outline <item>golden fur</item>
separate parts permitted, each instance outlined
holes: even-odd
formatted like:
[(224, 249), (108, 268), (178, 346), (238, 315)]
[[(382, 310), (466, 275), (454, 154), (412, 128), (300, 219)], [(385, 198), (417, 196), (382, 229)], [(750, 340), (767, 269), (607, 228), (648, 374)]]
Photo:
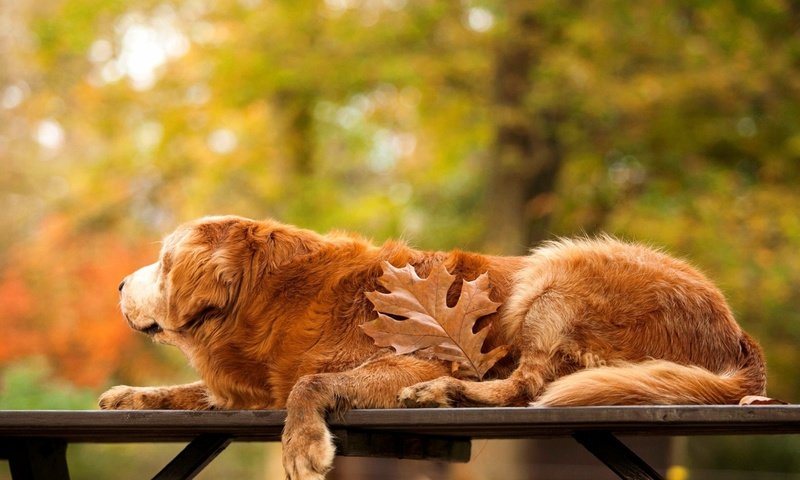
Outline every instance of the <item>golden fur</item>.
[[(387, 408), (403, 406), (604, 405), (637, 404), (735, 404), (742, 396), (763, 394), (767, 380), (761, 348), (737, 325), (723, 296), (709, 280), (686, 263), (646, 247), (609, 238), (566, 240), (548, 243), (525, 257), (502, 257), (463, 252), (424, 252), (393, 241), (377, 247), (357, 236), (341, 234), (323, 235), (271, 221), (255, 221), (237, 217), (209, 217), (183, 225), (165, 239), (159, 261), (130, 275), (120, 286), (122, 310), (131, 327), (183, 350), (201, 377), (198, 383), (166, 387), (114, 387), (100, 397), (101, 408), (243, 409), (286, 408), (288, 413), (283, 438), (283, 459), (288, 478), (296, 480), (322, 479), (335, 454), (323, 416), (334, 408)], [(376, 290), (385, 260), (398, 267), (411, 263), (423, 278), (435, 264), (442, 263), (459, 279), (471, 280), (488, 271), (494, 300), (503, 303), (497, 313), (478, 321), (480, 326), (493, 321), (486, 347), (511, 344), (511, 354), (496, 365), (482, 383), (452, 378), (446, 363), (422, 354), (398, 356), (376, 346), (358, 327), (377, 316), (364, 293)]]

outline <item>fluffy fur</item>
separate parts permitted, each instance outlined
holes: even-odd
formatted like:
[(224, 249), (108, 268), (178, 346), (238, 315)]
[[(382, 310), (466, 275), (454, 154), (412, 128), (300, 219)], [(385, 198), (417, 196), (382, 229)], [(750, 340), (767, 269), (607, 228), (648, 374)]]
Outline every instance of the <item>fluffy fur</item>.
[[(424, 252), (393, 241), (377, 247), (357, 236), (342, 234), (323, 235), (271, 221), (255, 221), (237, 217), (208, 217), (183, 225), (165, 239), (159, 261), (128, 276), (120, 286), (122, 312), (132, 328), (149, 334), (157, 341), (179, 347), (203, 379), (192, 384), (166, 387), (114, 387), (100, 397), (101, 408), (243, 409), (286, 408), (288, 412), (283, 437), (283, 459), (288, 478), (295, 480), (321, 479), (330, 467), (335, 452), (323, 416), (336, 408), (379, 408), (429, 406), (696, 404), (736, 403), (742, 396), (764, 394), (766, 379), (765, 364), (760, 348), (737, 324), (722, 294), (707, 278), (686, 263), (649, 248), (607, 237), (550, 242), (525, 257), (496, 257), (464, 252)], [(502, 303), (498, 312), (479, 321), (479, 327), (493, 321), (486, 348), (510, 343), (511, 354), (496, 365), (482, 383), (452, 378), (447, 364), (422, 354), (398, 356), (377, 347), (358, 327), (377, 316), (364, 294), (376, 289), (384, 260), (398, 267), (411, 263), (423, 278), (435, 264), (442, 263), (459, 279), (471, 280), (488, 271), (492, 299)], [(460, 291), (454, 286), (448, 294), (454, 302)]]

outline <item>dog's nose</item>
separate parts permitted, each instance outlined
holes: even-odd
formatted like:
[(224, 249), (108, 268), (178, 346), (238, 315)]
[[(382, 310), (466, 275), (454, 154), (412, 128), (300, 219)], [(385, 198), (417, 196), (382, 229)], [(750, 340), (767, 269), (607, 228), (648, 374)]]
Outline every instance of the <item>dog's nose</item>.
[(120, 293), (121, 293), (125, 285), (126, 281), (127, 280), (123, 279), (118, 286), (118, 289)]

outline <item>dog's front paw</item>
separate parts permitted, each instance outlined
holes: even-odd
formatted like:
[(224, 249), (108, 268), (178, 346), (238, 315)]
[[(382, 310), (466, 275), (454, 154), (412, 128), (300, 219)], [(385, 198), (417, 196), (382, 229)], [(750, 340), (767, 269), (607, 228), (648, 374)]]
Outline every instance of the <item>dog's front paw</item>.
[(324, 480), (326, 472), (331, 469), (335, 454), (335, 449), (332, 436), (321, 418), (303, 422), (295, 421), (291, 416), (287, 419), (282, 438), (282, 460), (287, 480)]
[(120, 385), (111, 388), (102, 394), (99, 398), (98, 403), (100, 408), (106, 410), (129, 409), (134, 409), (134, 398), (136, 391), (135, 387), (131, 387), (124, 385)]
[(123, 385), (119, 385), (111, 388), (100, 396), (98, 402), (100, 408), (106, 410), (128, 410), (135, 409), (137, 410), (159, 408), (158, 402), (154, 401), (156, 396), (152, 395), (155, 389), (151, 387), (134, 387)]
[(461, 388), (460, 382), (456, 379), (451, 377), (441, 377), (436, 379), (416, 384), (402, 389), (398, 396), (399, 403), (405, 407), (412, 408), (451, 407), (457, 403), (457, 398)]

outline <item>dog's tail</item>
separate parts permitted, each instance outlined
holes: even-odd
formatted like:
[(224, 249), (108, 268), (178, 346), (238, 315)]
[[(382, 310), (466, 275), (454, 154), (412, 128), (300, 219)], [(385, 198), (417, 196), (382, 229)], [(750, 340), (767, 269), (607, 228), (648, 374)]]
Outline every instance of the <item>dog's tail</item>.
[(760, 348), (747, 334), (743, 334), (738, 366), (728, 372), (714, 373), (701, 367), (683, 365), (665, 360), (651, 360), (640, 363), (631, 363), (587, 369), (563, 377), (547, 385), (543, 393), (530, 405), (535, 406), (643, 405), (735, 404), (748, 395), (764, 395), (766, 387), (766, 370), (763, 355)]

